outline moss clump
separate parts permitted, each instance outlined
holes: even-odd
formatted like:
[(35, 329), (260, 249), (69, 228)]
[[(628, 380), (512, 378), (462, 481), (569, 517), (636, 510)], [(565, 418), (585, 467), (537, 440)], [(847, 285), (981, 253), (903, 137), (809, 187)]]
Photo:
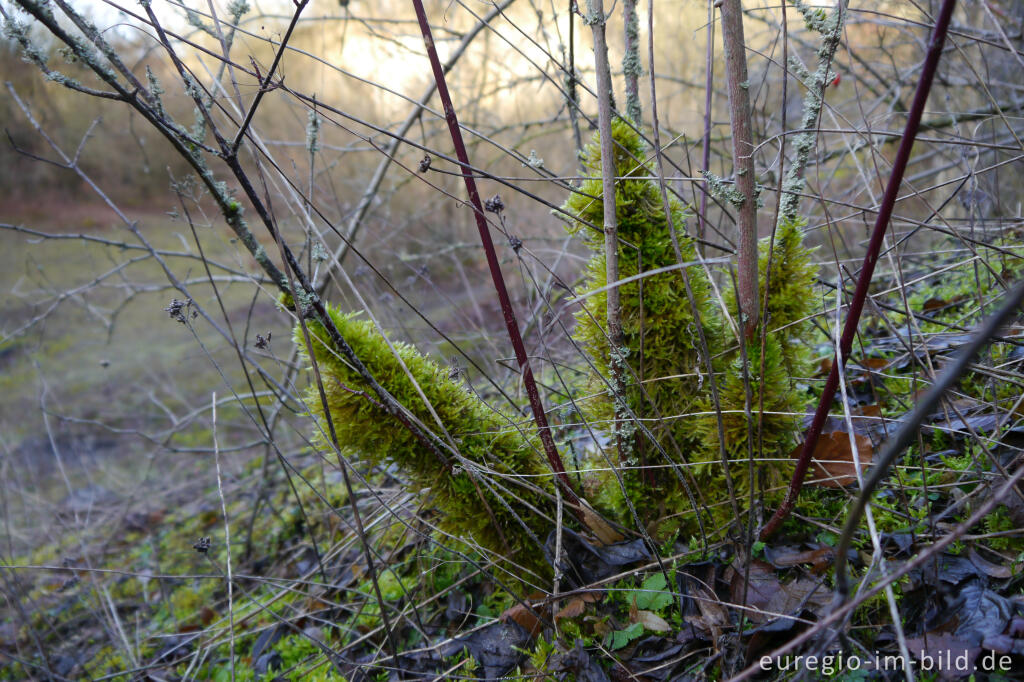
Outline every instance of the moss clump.
[[(641, 510), (651, 510), (667, 495), (674, 498), (683, 485), (670, 466), (641, 472), (635, 465), (666, 465), (666, 455), (678, 464), (679, 452), (687, 453), (696, 442), (692, 413), (699, 408), (704, 369), (698, 350), (697, 325), (703, 325), (713, 354), (721, 337), (719, 319), (712, 308), (709, 283), (699, 268), (690, 268), (688, 272), (698, 314), (696, 318), (676, 270), (653, 275), (620, 286), (624, 349), (611, 348), (606, 328), (607, 283), (603, 233), (587, 225), (602, 226), (603, 216), (600, 142), (596, 139), (586, 149), (585, 167), (591, 175), (562, 208), (575, 219), (569, 222), (569, 232), (579, 233), (595, 253), (587, 265), (586, 280), (581, 295), (592, 293), (578, 311), (575, 337), (592, 356), (595, 369), (590, 387), (600, 395), (587, 406), (588, 419), (601, 421), (613, 418), (614, 404), (604, 379), (611, 376), (614, 362), (624, 363), (625, 398), (630, 410), (650, 428), (657, 442), (653, 445), (643, 433), (637, 434), (622, 473), (629, 495)], [(659, 186), (647, 179), (652, 170), (636, 160), (645, 157), (640, 136), (622, 120), (615, 120), (612, 129), (616, 145), (616, 214), (620, 239), (619, 252), (620, 280), (678, 263)], [(683, 204), (672, 198), (669, 208), (674, 227), (681, 232), (687, 216)], [(596, 485), (602, 498), (615, 497), (618, 484), (609, 473)], [(684, 262), (696, 260), (693, 241), (679, 234), (679, 245)]]
[[(791, 477), (793, 468), (788, 456), (795, 444), (806, 399), (796, 387), (796, 378), (808, 375), (810, 326), (808, 321), (816, 272), (810, 261), (810, 252), (802, 245), (802, 220), (784, 221), (778, 228), (774, 244), (766, 239), (759, 244), (759, 292), (767, 294), (767, 304), (761, 314), (754, 338), (746, 346), (748, 372), (744, 370), (743, 356), (736, 349), (724, 355), (716, 365), (720, 379), (720, 394), (725, 450), (729, 460), (738, 463), (729, 470), (738, 494), (748, 499), (751, 483), (749, 468), (740, 463), (752, 452), (761, 463), (754, 470), (759, 489), (767, 499), (774, 501), (782, 488)], [(707, 451), (720, 451), (717, 419), (712, 415), (704, 418), (699, 428)], [(738, 320), (738, 305), (735, 292), (728, 300), (730, 316)], [(706, 414), (716, 409), (711, 400), (706, 398), (704, 404)], [(749, 410), (751, 417), (748, 424), (746, 374), (750, 392)]]
[[(341, 451), (372, 465), (396, 464), (408, 478), (413, 490), (422, 492), (439, 512), (438, 527), (453, 536), (469, 540), (513, 563), (544, 573), (548, 570), (539, 544), (552, 524), (552, 482), (532, 439), (478, 399), (471, 391), (450, 379), (447, 371), (406, 344), (393, 341), (394, 352), (370, 321), (328, 307), (332, 321), (378, 383), (383, 386), (421, 423), (440, 433), (434, 413), (447, 433), (443, 461), (385, 410), (363, 378), (332, 348), (322, 324), (312, 320), (308, 324), (313, 340), (313, 352), (322, 376), (329, 411)], [(318, 438), (322, 446), (333, 449), (319, 393), (314, 386), (307, 393), (307, 403), (320, 424)], [(433, 414), (408, 376), (412, 376), (433, 410)], [(296, 342), (304, 348), (301, 332), (297, 329)]]
[[(760, 273), (761, 292), (768, 290), (763, 349), (760, 343), (762, 329), (746, 350), (749, 372), (745, 372), (738, 344), (727, 344), (725, 320), (711, 299), (711, 284), (703, 267), (686, 268), (695, 306), (690, 304), (679, 271), (662, 273), (620, 286), (625, 350), (612, 348), (606, 332), (606, 260), (603, 234), (587, 227), (603, 225), (600, 144), (595, 140), (587, 149), (586, 167), (591, 175), (562, 207), (571, 217), (568, 230), (581, 233), (594, 252), (581, 295), (588, 298), (577, 316), (576, 338), (593, 357), (598, 398), (587, 405), (590, 420), (608, 420), (614, 413), (614, 404), (603, 378), (610, 376), (614, 362), (623, 362), (628, 371), (625, 399), (631, 411), (651, 426), (655, 444), (640, 432), (620, 465), (627, 495), (648, 522), (657, 521), (653, 514), (678, 513), (688, 508), (690, 499), (702, 497), (719, 524), (733, 517), (730, 505), (721, 504), (727, 487), (721, 461), (718, 425), (699, 340), (702, 332), (713, 360), (724, 427), (724, 444), (736, 493), (749, 493), (752, 483), (747, 453), (755, 455), (754, 476), (763, 491), (778, 488), (789, 472), (784, 460), (793, 442), (804, 400), (792, 381), (804, 365), (808, 323), (803, 322), (811, 303), (814, 272), (796, 220), (782, 223), (769, 259), (769, 241), (761, 244)], [(647, 154), (639, 135), (620, 120), (611, 125), (616, 149), (616, 211), (619, 228), (620, 280), (678, 263), (659, 186), (649, 178), (653, 172), (640, 161)], [(695, 243), (682, 233), (687, 215), (682, 204), (672, 199), (669, 208), (683, 262), (696, 260)], [(621, 490), (609, 473), (594, 487), (605, 511), (623, 516)], [(691, 467), (664, 467), (638, 472), (634, 464), (662, 464), (679, 452)], [(735, 319), (735, 292), (726, 300)]]

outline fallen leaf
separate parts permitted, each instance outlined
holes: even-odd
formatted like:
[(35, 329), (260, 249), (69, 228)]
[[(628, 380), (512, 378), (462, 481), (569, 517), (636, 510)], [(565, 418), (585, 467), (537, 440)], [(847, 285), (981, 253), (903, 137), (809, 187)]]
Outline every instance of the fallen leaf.
[(484, 680), (496, 680), (520, 663), (524, 656), (523, 648), (529, 646), (530, 636), (526, 630), (516, 623), (497, 622), (487, 626), (464, 637), (453, 639), (441, 652), (445, 657), (457, 654), (465, 648), (474, 659), (481, 665)]
[(1013, 572), (1010, 566), (997, 564), (990, 562), (982, 557), (972, 545), (968, 551), (968, 556), (972, 563), (982, 571), (988, 577), (999, 579), (1007, 579), (1013, 577)]
[(583, 500), (581, 506), (583, 518), (583, 522), (594, 534), (603, 545), (610, 545), (622, 541), (625, 537), (614, 529), (606, 520)]
[(829, 568), (834, 560), (835, 554), (835, 549), (825, 544), (813, 549), (801, 550), (791, 547), (784, 547), (774, 548), (769, 546), (765, 548), (765, 557), (775, 568), (790, 568), (802, 564), (811, 564), (811, 571), (816, 574), (821, 574)]
[(857, 364), (867, 369), (874, 371), (880, 371), (888, 367), (889, 363), (888, 359), (880, 357), (865, 357), (856, 361)]
[(543, 601), (544, 597), (543, 593), (534, 592), (525, 600), (514, 605), (501, 614), (499, 618), (501, 622), (508, 623), (511, 619), (529, 633), (531, 639), (536, 637), (543, 628), (543, 623), (540, 618), (539, 606), (535, 606), (534, 601)]
[(925, 312), (934, 312), (953, 305), (959, 304), (965, 300), (965, 296), (957, 296), (949, 300), (941, 298), (935, 297), (930, 298), (922, 304), (922, 310)]
[(645, 610), (638, 610), (636, 613), (636, 620), (632, 621), (642, 625), (647, 629), (656, 632), (668, 632), (672, 629), (668, 622), (654, 612)]
[[(566, 528), (562, 536), (563, 558), (560, 567), (568, 582), (576, 587), (592, 584), (622, 571), (626, 566), (650, 559), (651, 555), (643, 540), (639, 539), (602, 546), (594, 546), (581, 535)], [(552, 531), (546, 540), (545, 549), (547, 556), (554, 556), (556, 533)]]
[(548, 666), (549, 671), (560, 671), (564, 673), (572, 673), (578, 682), (608, 682), (609, 679), (597, 660), (591, 659), (585, 648), (581, 639), (577, 639), (573, 649), (565, 653), (555, 654)]
[[(856, 470), (848, 432), (844, 430), (834, 430), (826, 433), (822, 433), (817, 442), (807, 476), (807, 484), (832, 488), (844, 487), (856, 483)], [(862, 472), (872, 463), (874, 451), (870, 438), (859, 433), (853, 433)], [(799, 458), (802, 447), (802, 443), (791, 452), (790, 457), (794, 459)]]
[(583, 614), (586, 608), (586, 602), (581, 597), (574, 597), (561, 609), (556, 613), (555, 618), (556, 621), (575, 618)]
[(709, 561), (683, 566), (678, 569), (676, 576), (676, 583), (682, 599), (683, 620), (695, 628), (712, 635), (730, 623), (728, 611), (723, 603), (724, 599), (715, 593), (715, 585), (720, 582), (719, 577), (724, 565)]
[[(831, 597), (829, 590), (823, 587), (821, 582), (807, 578), (799, 578), (787, 583), (782, 583), (771, 565), (763, 561), (755, 560), (751, 563), (749, 572), (745, 571), (743, 566), (738, 564), (731, 567), (730, 593), (732, 602), (736, 604), (743, 604), (746, 595), (747, 616), (753, 623), (764, 623), (781, 616), (785, 617), (806, 610), (816, 613), (830, 603)], [(749, 575), (749, 584), (744, 580)]]

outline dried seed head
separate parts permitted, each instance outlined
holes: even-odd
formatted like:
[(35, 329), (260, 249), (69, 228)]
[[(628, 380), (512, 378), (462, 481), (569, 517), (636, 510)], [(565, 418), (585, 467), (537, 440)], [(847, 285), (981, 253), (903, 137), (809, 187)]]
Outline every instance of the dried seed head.
[(163, 309), (168, 313), (170, 318), (174, 319), (183, 324), (186, 324), (189, 318), (194, 319), (198, 315), (197, 311), (192, 309), (193, 303), (191, 299), (186, 300), (172, 299), (169, 305)]
[(486, 211), (499, 214), (505, 209), (505, 205), (499, 194), (495, 194), (494, 196), (486, 200), (485, 199), (484, 207)]

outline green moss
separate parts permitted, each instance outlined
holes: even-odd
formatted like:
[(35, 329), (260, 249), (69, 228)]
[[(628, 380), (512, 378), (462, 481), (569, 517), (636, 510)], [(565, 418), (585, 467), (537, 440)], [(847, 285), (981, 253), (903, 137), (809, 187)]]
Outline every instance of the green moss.
[[(616, 413), (606, 381), (617, 361), (628, 368), (625, 397), (630, 410), (651, 427), (655, 443), (641, 432), (619, 462), (627, 495), (647, 523), (654, 522), (656, 531), (669, 534), (679, 526), (677, 517), (662, 525), (657, 519), (689, 510), (691, 496), (700, 497), (718, 523), (733, 518), (731, 506), (723, 502), (727, 488), (721, 461), (718, 426), (704, 359), (700, 355), (700, 335), (707, 340), (720, 392), (726, 455), (735, 465), (728, 468), (737, 493), (746, 493), (757, 480), (759, 490), (777, 490), (792, 471), (786, 456), (792, 445), (805, 400), (792, 379), (805, 373), (808, 326), (805, 320), (813, 300), (814, 269), (802, 240), (800, 220), (783, 222), (769, 257), (769, 242), (761, 244), (760, 269), (761, 291), (768, 290), (764, 349), (759, 342), (748, 344), (750, 404), (738, 347), (728, 348), (724, 320), (711, 299), (711, 283), (702, 267), (688, 267), (687, 273), (695, 305), (690, 304), (679, 272), (670, 271), (619, 286), (625, 351), (611, 348), (606, 331), (606, 262), (603, 233), (588, 227), (603, 225), (600, 145), (597, 139), (587, 148), (586, 167), (590, 175), (562, 207), (572, 218), (569, 231), (582, 234), (584, 242), (594, 250), (580, 295), (588, 297), (577, 315), (576, 339), (593, 357), (592, 389), (599, 397), (585, 405), (589, 419), (601, 425)], [(612, 125), (616, 151), (616, 213), (621, 241), (619, 248), (620, 279), (678, 264), (660, 188), (649, 178), (654, 172), (640, 161), (648, 154), (638, 135), (621, 120)], [(594, 477), (588, 489), (598, 507), (628, 523), (626, 508), (617, 480), (609, 473)], [(684, 234), (686, 209), (673, 198), (668, 205), (683, 261), (696, 261), (695, 243)], [(674, 470), (672, 466), (640, 470), (634, 465), (664, 465), (679, 452), (691, 467)], [(756, 458), (753, 481), (747, 461), (750, 450)], [(695, 516), (689, 514), (683, 524), (693, 528)], [(726, 299), (735, 317), (734, 293)]]
[[(586, 280), (580, 295), (591, 294), (577, 313), (576, 340), (591, 354), (594, 365), (591, 386), (600, 396), (586, 405), (587, 418), (600, 424), (612, 418), (615, 409), (604, 379), (612, 375), (613, 363), (620, 361), (626, 365), (625, 390), (627, 404), (640, 420), (661, 417), (650, 425), (658, 444), (655, 447), (640, 433), (627, 461), (619, 461), (629, 496), (643, 510), (650, 513), (664, 497), (677, 497), (682, 485), (672, 468), (658, 468), (656, 474), (642, 474), (633, 466), (640, 463), (668, 465), (658, 447), (676, 460), (675, 440), (685, 454), (697, 441), (693, 434), (694, 420), (686, 416), (699, 409), (703, 368), (697, 345), (697, 325), (704, 325), (713, 354), (721, 337), (718, 319), (712, 307), (709, 284), (699, 267), (688, 270), (698, 315), (695, 319), (678, 271), (669, 271), (619, 286), (625, 353), (616, 353), (609, 342), (606, 327), (607, 291), (598, 291), (607, 285), (603, 233), (587, 226), (604, 224), (602, 194), (600, 143), (596, 138), (586, 149), (585, 167), (591, 175), (565, 203), (563, 209), (575, 218), (569, 225), (570, 232), (579, 233), (594, 253), (586, 268)], [(611, 129), (616, 145), (616, 175), (622, 178), (616, 185), (616, 214), (621, 241), (619, 248), (620, 279), (678, 263), (659, 186), (645, 178), (653, 172), (639, 161), (646, 153), (638, 134), (621, 120), (615, 120)], [(621, 517), (625, 515), (616, 478), (610, 473), (601, 475), (593, 490), (601, 492), (596, 504)], [(687, 215), (682, 204), (673, 199), (669, 207), (684, 262), (696, 260), (694, 243), (682, 233)]]
[[(437, 432), (436, 413), (455, 446), (442, 452), (443, 460), (409, 432), (398, 419), (387, 412), (362, 377), (330, 347), (325, 329), (315, 320), (308, 324), (314, 338), (313, 351), (322, 375), (327, 404), (339, 445), (345, 454), (374, 465), (396, 464), (408, 478), (412, 489), (421, 492), (439, 512), (438, 527), (457, 538), (470, 538), (487, 551), (545, 574), (549, 570), (539, 546), (551, 525), (552, 483), (534, 440), (480, 401), (471, 391), (450, 379), (446, 370), (405, 343), (393, 343), (397, 356), (370, 322), (329, 307), (332, 322), (376, 380), (421, 422)], [(320, 423), (317, 438), (322, 447), (333, 450), (318, 390), (314, 386), (307, 394), (307, 404)], [(433, 411), (425, 404), (405, 369), (414, 377)], [(304, 346), (300, 330), (295, 339)]]

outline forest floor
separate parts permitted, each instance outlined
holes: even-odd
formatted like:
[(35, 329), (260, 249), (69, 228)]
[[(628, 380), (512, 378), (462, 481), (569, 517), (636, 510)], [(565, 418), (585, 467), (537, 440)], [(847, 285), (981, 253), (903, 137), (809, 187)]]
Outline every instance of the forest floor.
[[(246, 385), (232, 349), (208, 325), (172, 320), (165, 308), (181, 292), (159, 285), (163, 269), (153, 258), (129, 264), (110, 257), (111, 245), (52, 238), (25, 250), (26, 234), (0, 230), (0, 278), (5, 338), (0, 344), (0, 428), (2, 434), (4, 530), (0, 627), (0, 679), (495, 679), (499, 677), (590, 680), (722, 679), (737, 674), (830, 613), (836, 541), (857, 487), (850, 443), (857, 443), (865, 466), (919, 396), (921, 366), (940, 367), (965, 343), (974, 324), (999, 299), (1000, 286), (981, 287), (972, 266), (954, 263), (941, 282), (925, 278), (875, 302), (915, 313), (912, 341), (880, 314), (867, 321), (847, 380), (853, 434), (841, 418), (831, 419), (809, 485), (791, 521), (766, 544), (723, 532), (706, 545), (691, 537), (669, 536), (656, 549), (633, 537), (606, 547), (589, 535), (566, 535), (562, 582), (554, 589), (530, 591), (496, 579), (494, 567), (434, 541), (431, 518), (392, 470), (365, 472), (375, 493), (359, 488), (355, 499), (372, 553), (364, 552), (337, 464), (308, 446), (301, 434), (291, 434), (282, 453), (253, 437), (251, 396), (235, 401), (229, 393)], [(807, 673), (841, 679), (901, 679), (904, 654), (916, 660), (918, 679), (1017, 677), (1024, 669), (1024, 497), (1018, 491), (955, 542), (858, 607), (839, 641), (824, 630), (793, 653), (846, 655)], [(1019, 326), (1007, 330), (928, 426), (873, 501), (875, 531), (862, 533), (850, 558), (855, 578), (869, 580), (892, 572), (951, 532), (992, 495), (1024, 446), (1024, 413), (1021, 409), (1024, 337)], [(291, 335), (272, 304), (254, 302), (251, 285), (225, 281), (218, 291), (246, 349), (286, 365)], [(146, 235), (162, 251), (192, 253), (189, 226), (164, 214), (146, 219)], [(212, 311), (218, 304), (199, 261), (175, 257), (174, 273), (195, 287), (194, 303)], [(829, 366), (829, 340), (822, 334), (813, 376), (807, 378), (808, 405)], [(229, 269), (246, 270), (226, 238), (205, 255)], [(794, 676), (786, 661), (773, 659), (759, 674), (778, 680)], [(124, 231), (96, 228), (89, 233), (107, 241), (125, 241)], [(221, 401), (216, 420), (207, 408), (215, 394)], [(941, 675), (924, 661), (949, 660)], [(948, 264), (919, 263), (923, 273)], [(256, 345), (269, 330), (272, 343)], [(1017, 265), (1000, 273), (1017, 277)]]

